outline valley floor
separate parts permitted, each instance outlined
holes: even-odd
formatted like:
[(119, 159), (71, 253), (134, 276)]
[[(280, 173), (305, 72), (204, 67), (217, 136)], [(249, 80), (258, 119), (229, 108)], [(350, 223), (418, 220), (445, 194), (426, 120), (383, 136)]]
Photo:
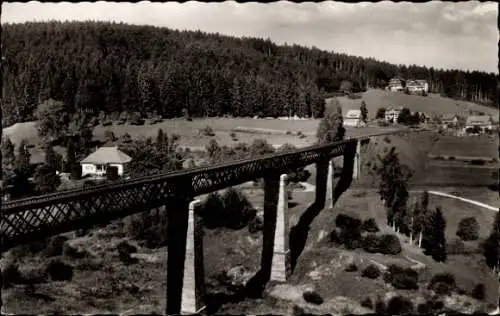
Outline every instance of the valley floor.
[[(382, 231), (393, 233), (384, 223), (384, 210), (375, 191), (349, 190), (342, 196), (333, 209), (324, 209), (311, 224), (305, 248), (289, 281), (285, 284), (268, 286), (267, 295), (261, 299), (251, 299), (223, 304), (217, 313), (274, 314), (290, 314), (293, 304), (317, 313), (341, 314), (371, 312), (360, 305), (360, 301), (369, 296), (373, 298), (396, 293), (403, 294), (417, 301), (428, 295), (425, 284), (436, 273), (446, 271), (454, 274), (459, 287), (469, 293), (477, 283), (484, 283), (487, 290), (485, 302), (480, 302), (464, 295), (454, 295), (442, 298), (447, 305), (459, 304), (464, 311), (484, 310), (491, 309), (497, 301), (497, 281), (484, 264), (480, 254), (465, 255), (450, 255), (446, 264), (436, 263), (414, 246), (404, 242), (402, 254), (394, 256), (367, 253), (361, 250), (349, 251), (329, 242), (329, 235), (334, 225), (336, 215), (340, 213), (356, 213), (362, 218), (374, 218)], [(166, 248), (150, 249), (124, 235), (119, 224), (114, 223), (104, 228), (96, 228), (85, 236), (71, 239), (68, 243), (86, 253), (84, 259), (65, 256), (57, 257), (75, 267), (72, 281), (45, 282), (34, 285), (34, 291), (27, 291), (27, 285), (16, 285), (3, 291), (4, 311), (12, 314), (93, 313), (163, 313), (165, 304), (166, 282)], [(248, 275), (258, 270), (262, 240), (260, 233), (251, 233), (245, 228), (237, 231), (220, 229), (214, 230), (205, 229), (204, 245), (205, 275), (208, 293), (225, 292), (219, 282), (221, 272), (239, 266)], [(420, 277), (420, 290), (412, 292), (396, 290), (380, 279), (372, 280), (361, 277), (362, 268), (373, 262), (384, 267), (394, 263), (407, 267), (420, 263), (427, 267)], [(462, 216), (475, 215), (481, 227), (480, 234), (483, 239), (488, 234), (494, 213), (462, 202), (431, 196), (431, 205), (442, 205), (448, 223), (446, 233), (449, 240), (454, 238), (457, 225)], [(314, 199), (314, 192), (294, 192), (289, 211), (291, 228), (296, 225), (307, 207)], [(39, 275), (39, 269), (52, 260), (40, 253), (34, 256), (16, 255), (22, 274)], [(124, 264), (118, 257), (117, 244), (125, 240), (137, 247), (136, 262), (132, 264)], [(326, 302), (316, 307), (304, 302), (301, 292), (308, 287), (314, 287)], [(244, 193), (258, 210), (262, 208), (263, 195), (260, 189), (245, 189)], [(346, 265), (355, 262), (359, 272), (344, 272)], [(2, 261), (6, 263), (13, 254), (7, 254)]]

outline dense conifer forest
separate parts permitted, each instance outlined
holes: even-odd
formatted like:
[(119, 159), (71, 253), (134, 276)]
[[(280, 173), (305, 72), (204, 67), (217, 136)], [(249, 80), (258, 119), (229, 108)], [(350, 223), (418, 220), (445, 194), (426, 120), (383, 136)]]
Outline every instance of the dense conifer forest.
[(185, 116), (196, 117), (229, 115), (234, 116), (273, 116), (292, 115), (322, 117), (324, 109), (324, 95), (341, 90), (362, 91), (369, 87), (384, 88), (389, 79), (395, 76), (428, 80), (431, 91), (453, 98), (467, 100), (492, 106), (497, 105), (497, 80), (496, 75), (478, 72), (449, 71), (413, 66), (400, 66), (374, 60), (294, 45), (277, 45), (269, 40), (253, 38), (237, 38), (197, 31), (180, 31), (164, 28), (88, 21), (10, 24), (2, 24), (2, 40), (4, 63), (3, 90), (3, 114), (4, 126), (19, 122), (33, 120), (37, 105), (48, 99), (62, 101), (70, 114), (83, 110), (94, 116), (106, 114), (112, 118), (131, 113), (145, 117), (159, 115), (165, 118)]

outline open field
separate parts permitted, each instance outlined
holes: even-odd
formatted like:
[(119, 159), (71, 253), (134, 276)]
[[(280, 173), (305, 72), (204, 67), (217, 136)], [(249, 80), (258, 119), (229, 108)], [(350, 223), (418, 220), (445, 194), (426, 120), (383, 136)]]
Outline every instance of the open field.
[[(4, 304), (8, 313), (59, 313), (105, 312), (133, 314), (138, 313), (163, 312), (165, 302), (166, 258), (167, 248), (149, 249), (123, 235), (118, 224), (112, 224), (104, 228), (97, 228), (86, 236), (73, 239), (69, 242), (78, 248), (87, 250), (89, 254), (85, 259), (73, 259), (62, 256), (63, 260), (76, 267), (72, 281), (47, 282), (35, 285), (36, 295), (28, 295), (24, 290), (26, 286), (18, 285), (4, 291)], [(331, 312), (343, 306), (338, 297), (343, 296), (350, 301), (349, 306), (355, 310), (359, 310), (359, 301), (367, 296), (374, 298), (378, 295), (382, 296), (389, 291), (419, 297), (420, 295), (388, 288), (381, 279), (371, 280), (360, 277), (360, 272), (348, 273), (343, 270), (349, 262), (354, 262), (362, 269), (374, 260), (380, 264), (387, 265), (396, 263), (407, 267), (413, 265), (404, 256), (421, 261), (429, 267), (431, 273), (425, 273), (420, 281), (425, 282), (436, 272), (447, 271), (454, 273), (459, 286), (469, 292), (479, 281), (487, 286), (487, 304), (496, 302), (496, 280), (476, 257), (450, 256), (447, 264), (438, 264), (422, 254), (416, 247), (405, 244), (403, 254), (395, 256), (386, 256), (378, 254), (370, 254), (360, 250), (348, 251), (328, 243), (328, 236), (334, 224), (336, 215), (340, 213), (357, 213), (362, 218), (375, 218), (382, 231), (392, 232), (384, 224), (385, 213), (377, 194), (373, 192), (354, 190), (345, 193), (333, 209), (325, 210), (313, 221), (307, 242), (294, 273), (286, 285), (291, 292), (302, 286), (314, 285), (325, 300), (324, 312)], [(262, 243), (261, 234), (252, 234), (245, 228), (237, 231), (221, 229), (204, 231), (205, 276), (209, 292), (222, 291), (215, 280), (218, 274), (235, 266), (241, 266), (251, 273), (257, 271)], [(476, 216), (481, 226), (481, 236), (487, 234), (493, 213), (461, 202), (445, 200), (431, 196), (431, 205), (442, 205), (448, 223), (446, 233), (448, 238), (453, 238), (458, 220), (463, 216)], [(290, 304), (287, 299), (266, 298), (226, 304), (218, 311), (222, 313), (288, 313)], [(293, 203), (289, 210), (291, 226), (297, 224), (304, 211), (314, 198), (314, 192), (293, 192)], [(137, 247), (137, 264), (126, 265), (119, 260), (116, 249), (118, 242), (126, 240)], [(48, 259), (39, 254), (33, 258), (28, 255), (19, 256), (22, 271), (33, 271), (47, 263)], [(263, 191), (258, 189), (247, 189), (243, 191), (258, 210), (263, 208)]]
[[(266, 139), (269, 143), (278, 146), (288, 143), (301, 147), (312, 145), (316, 140), (316, 130), (319, 120), (296, 120), (262, 119), (242, 119), (215, 118), (211, 119), (196, 119), (189, 121), (180, 119), (168, 120), (152, 125), (133, 126), (128, 124), (108, 126), (97, 125), (94, 130), (94, 138), (98, 140), (104, 140), (106, 130), (112, 130), (116, 137), (120, 137), (126, 133), (130, 134), (132, 138), (136, 139), (142, 137), (156, 137), (158, 130), (162, 129), (168, 133), (175, 133), (180, 135), (180, 145), (196, 149), (203, 149), (213, 138), (221, 145), (232, 145), (238, 142), (250, 143), (256, 139)], [(32, 122), (16, 124), (4, 130), (5, 135), (8, 135), (15, 144), (19, 144), (22, 139), (26, 138), (28, 142), (37, 147), (31, 149), (33, 163), (43, 161), (43, 151), (37, 146), (40, 141), (36, 129), (36, 124)], [(347, 130), (347, 136), (354, 136), (365, 135), (394, 130), (390, 128), (368, 127), (359, 129), (353, 128)], [(234, 132), (237, 137), (236, 141), (232, 139), (231, 134), (237, 128), (250, 129), (265, 129), (267, 133), (245, 132)], [(212, 137), (204, 136), (198, 132), (207, 126), (211, 126), (216, 135)], [(305, 137), (299, 137), (296, 132), (302, 132)], [(288, 130), (290, 134), (286, 135)]]
[[(338, 99), (342, 106), (344, 114), (348, 109), (359, 109), (362, 99), (366, 102), (369, 116), (371, 119), (375, 118), (376, 110), (381, 107), (392, 107), (406, 106), (412, 111), (422, 112), (432, 114), (456, 113), (462, 115), (467, 116), (469, 110), (483, 112), (487, 114), (491, 114), (494, 119), (497, 119), (499, 115), (499, 110), (497, 109), (476, 104), (470, 102), (460, 101), (442, 97), (438, 95), (432, 94), (426, 97), (414, 95), (408, 95), (397, 92), (390, 92), (383, 90), (376, 90), (372, 89), (362, 94), (362, 98), (354, 100), (344, 97), (339, 97)], [(327, 102), (331, 102), (330, 98)]]
[(437, 157), (453, 157), (458, 160), (465, 159), (481, 159), (498, 159), (499, 152), (498, 151), (498, 137), (489, 137), (485, 135), (479, 136), (460, 137), (450, 136), (441, 136), (438, 142), (436, 142), (429, 155)]

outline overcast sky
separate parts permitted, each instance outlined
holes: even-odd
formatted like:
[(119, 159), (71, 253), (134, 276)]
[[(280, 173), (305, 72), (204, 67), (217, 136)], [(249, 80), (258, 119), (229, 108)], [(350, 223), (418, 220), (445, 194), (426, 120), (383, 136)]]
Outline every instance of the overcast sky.
[(182, 4), (174, 2), (162, 3), (141, 2), (137, 4), (104, 2), (88, 3), (41, 3), (32, 1), (28, 3), (3, 3), (1, 23), (10, 22), (57, 20), (86, 20), (121, 21), (133, 24), (146, 24), (181, 29), (200, 30), (238, 36), (268, 37), (278, 43), (293, 43), (366, 57), (372, 57), (394, 63), (425, 65), (441, 68), (454, 68), (498, 72), (498, 49), (499, 31), (497, 26), (498, 4), (494, 2), (483, 2), (471, 1), (459, 3), (434, 1), (416, 4), (405, 2), (396, 3), (388, 2), (348, 4), (339, 2), (305, 3), (298, 4), (282, 1), (268, 4), (252, 3), (239, 4), (235, 2), (211, 3), (188, 2)]

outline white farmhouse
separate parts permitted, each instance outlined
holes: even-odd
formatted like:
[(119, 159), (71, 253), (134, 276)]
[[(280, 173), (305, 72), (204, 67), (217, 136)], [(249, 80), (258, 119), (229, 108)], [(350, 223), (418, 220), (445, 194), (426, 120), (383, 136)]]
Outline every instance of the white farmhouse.
[(90, 175), (99, 177), (100, 176), (104, 176), (106, 173), (106, 167), (111, 166), (117, 167), (119, 176), (123, 176), (125, 165), (133, 159), (115, 147), (102, 147), (93, 153), (88, 156), (80, 162), (82, 169), (82, 176)]
[(360, 127), (365, 125), (363, 121), (362, 122), (361, 111), (359, 110), (348, 110), (344, 118), (344, 121), (343, 125), (347, 127)]

